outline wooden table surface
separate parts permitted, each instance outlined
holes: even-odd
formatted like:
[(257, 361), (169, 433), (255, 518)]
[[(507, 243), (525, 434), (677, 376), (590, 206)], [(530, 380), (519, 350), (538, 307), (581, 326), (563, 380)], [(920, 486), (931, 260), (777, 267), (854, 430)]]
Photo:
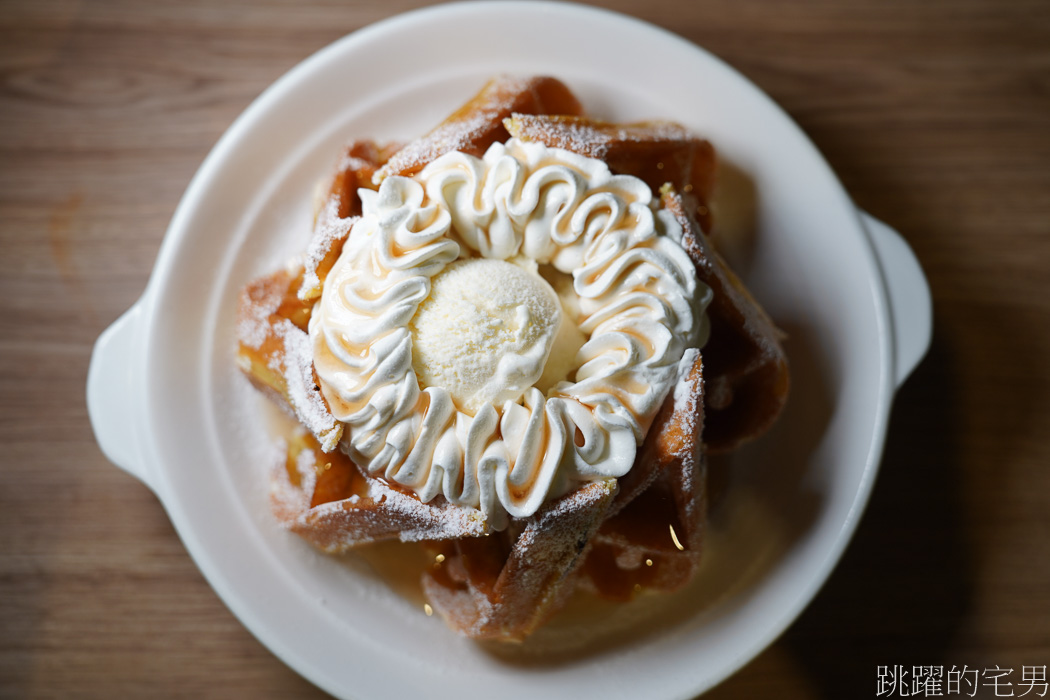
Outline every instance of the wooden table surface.
[[(723, 57), (781, 103), (823, 151), (859, 205), (903, 232), (926, 270), (935, 300), (935, 335), (929, 355), (897, 397), (881, 476), (853, 543), (821, 594), (779, 641), (708, 697), (873, 698), (878, 664), (1010, 667), (1018, 696), (1023, 668), (1050, 662), (1050, 3), (990, 0), (733, 1), (611, 0), (605, 4), (671, 29)], [(419, 2), (158, 1), (56, 1), (0, 4), (0, 503), (0, 697), (192, 697), (308, 698), (324, 696), (259, 644), (226, 609), (198, 572), (152, 492), (105, 460), (93, 439), (83, 396), (92, 342), (142, 292), (169, 219), (185, 187), (214, 142), (256, 95), (300, 60), (343, 35)]]

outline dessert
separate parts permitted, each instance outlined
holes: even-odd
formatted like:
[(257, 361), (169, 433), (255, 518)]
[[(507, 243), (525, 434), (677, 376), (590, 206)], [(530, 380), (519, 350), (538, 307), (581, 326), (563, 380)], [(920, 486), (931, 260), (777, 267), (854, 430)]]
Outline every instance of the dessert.
[(317, 207), (313, 240), (299, 260), (248, 285), (240, 303), (238, 363), (252, 382), (295, 416), (304, 430), (288, 439), (272, 472), (273, 513), (286, 527), (325, 551), (336, 553), (383, 538), (422, 543), (435, 557), (421, 582), (429, 605), (457, 630), (477, 639), (522, 640), (544, 622), (578, 586), (613, 599), (627, 599), (643, 590), (672, 590), (690, 579), (700, 557), (706, 513), (705, 460), (707, 453), (728, 450), (766, 430), (788, 395), (788, 372), (779, 332), (709, 244), (715, 154), (710, 144), (673, 123), (618, 125), (587, 118), (570, 90), (554, 78), (497, 78), (434, 130), (406, 146), (359, 141), (349, 145)]

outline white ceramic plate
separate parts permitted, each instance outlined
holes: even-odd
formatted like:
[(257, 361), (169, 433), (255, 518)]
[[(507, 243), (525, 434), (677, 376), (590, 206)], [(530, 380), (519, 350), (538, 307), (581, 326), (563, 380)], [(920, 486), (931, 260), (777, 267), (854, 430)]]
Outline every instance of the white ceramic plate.
[[(403, 15), (357, 32), (312, 56), (268, 89), (223, 136), (192, 181), (171, 223), (145, 296), (98, 339), (87, 392), (93, 426), (106, 455), (155, 490), (200, 569), (235, 614), (273, 652), (317, 685), (342, 698), (461, 698), (463, 692), (506, 699), (543, 697), (687, 698), (717, 683), (759, 653), (796, 617), (826, 579), (855, 527), (875, 477), (893, 392), (925, 352), (930, 332), (929, 291), (915, 258), (898, 234), (858, 212), (818, 152), (790, 119), (753, 85), (711, 55), (663, 30), (617, 14), (574, 5), (512, 2), (455, 4)], [(755, 195), (744, 218), (728, 212), (723, 222), (752, 220), (756, 240), (740, 270), (760, 300), (788, 333), (794, 385), (789, 407), (773, 432), (735, 457), (725, 497), (715, 506), (704, 569), (689, 588), (670, 596), (648, 596), (626, 606), (577, 605), (520, 648), (483, 647), (451, 634), (440, 620), (423, 615), (420, 602), (397, 592), (389, 560), (325, 557), (275, 526), (266, 506), (265, 413), (233, 366), (233, 319), (237, 292), (247, 281), (304, 248), (309, 235), (311, 189), (333, 164), (341, 144), (350, 137), (409, 138), (424, 132), (498, 72), (556, 75), (578, 93), (590, 113), (613, 121), (672, 118), (708, 137), (737, 171), (727, 182)]]

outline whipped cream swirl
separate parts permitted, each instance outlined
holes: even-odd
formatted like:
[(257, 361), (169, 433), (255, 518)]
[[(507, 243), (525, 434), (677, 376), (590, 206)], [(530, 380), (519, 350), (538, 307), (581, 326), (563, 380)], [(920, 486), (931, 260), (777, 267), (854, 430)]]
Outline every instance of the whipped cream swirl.
[[(623, 476), (631, 469), (637, 448), (677, 376), (679, 361), (687, 348), (701, 346), (707, 332), (705, 310), (712, 292), (696, 279), (694, 266), (680, 244), (682, 230), (671, 214), (659, 208), (648, 185), (635, 177), (612, 174), (604, 163), (562, 150), (514, 140), (492, 146), (481, 159), (456, 152), (440, 157), (413, 178), (385, 178), (378, 192), (361, 189), (363, 210), (326, 282), (309, 324), (315, 364), (322, 390), (336, 418), (346, 424), (342, 447), (360, 466), (416, 493), (425, 503), (440, 494), (453, 503), (482, 510), (494, 530), (505, 526), (507, 518), (531, 516), (546, 501), (591, 480)], [(575, 357), (575, 373), (543, 394), (533, 386), (517, 401), (483, 405), (473, 416), (458, 410), (445, 387), (421, 386), (413, 368), (410, 323), (430, 291), (431, 279), (455, 259), (477, 256), (505, 260), (521, 255), (571, 276), (580, 314), (574, 321), (588, 338)]]

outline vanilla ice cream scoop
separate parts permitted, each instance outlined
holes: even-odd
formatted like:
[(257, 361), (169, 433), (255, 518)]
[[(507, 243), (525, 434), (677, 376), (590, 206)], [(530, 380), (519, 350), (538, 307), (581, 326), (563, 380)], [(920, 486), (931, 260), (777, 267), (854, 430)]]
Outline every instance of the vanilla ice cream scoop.
[(562, 320), (561, 304), (551, 286), (537, 274), (512, 263), (494, 259), (478, 258), (460, 260), (450, 264), (431, 280), (431, 293), (420, 305), (409, 326), (412, 336), (412, 364), (421, 385), (441, 387), (447, 390), (460, 410), (473, 415), (486, 404), (501, 406), (506, 401), (517, 401), (541, 376)]

